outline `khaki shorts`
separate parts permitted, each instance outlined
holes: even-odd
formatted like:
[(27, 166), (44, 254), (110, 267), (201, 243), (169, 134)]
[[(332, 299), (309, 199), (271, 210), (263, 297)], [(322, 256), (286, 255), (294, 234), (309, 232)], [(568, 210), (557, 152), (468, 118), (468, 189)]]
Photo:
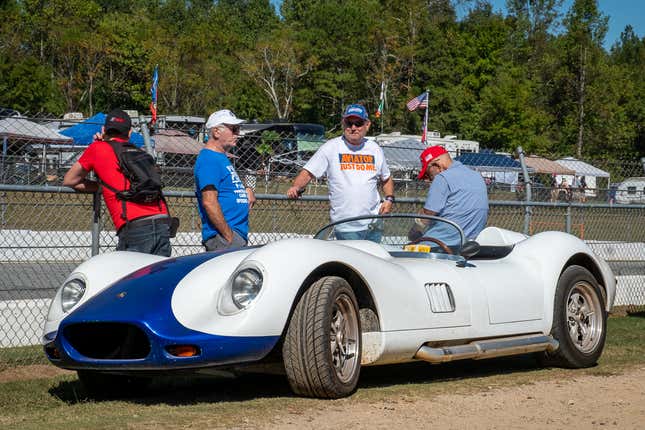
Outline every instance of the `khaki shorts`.
[(247, 241), (242, 238), (234, 229), (233, 231), (233, 238), (231, 243), (226, 241), (221, 234), (215, 236), (208, 239), (204, 244), (206, 251), (220, 251), (230, 249), (240, 248), (247, 245)]

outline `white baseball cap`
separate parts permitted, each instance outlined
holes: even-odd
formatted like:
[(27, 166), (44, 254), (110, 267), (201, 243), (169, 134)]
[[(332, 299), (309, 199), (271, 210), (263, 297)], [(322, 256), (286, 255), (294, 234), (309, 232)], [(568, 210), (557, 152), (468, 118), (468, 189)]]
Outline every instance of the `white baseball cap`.
[(209, 129), (223, 124), (234, 125), (241, 124), (247, 121), (237, 117), (233, 112), (227, 109), (223, 109), (215, 112), (210, 115), (206, 123), (206, 128)]

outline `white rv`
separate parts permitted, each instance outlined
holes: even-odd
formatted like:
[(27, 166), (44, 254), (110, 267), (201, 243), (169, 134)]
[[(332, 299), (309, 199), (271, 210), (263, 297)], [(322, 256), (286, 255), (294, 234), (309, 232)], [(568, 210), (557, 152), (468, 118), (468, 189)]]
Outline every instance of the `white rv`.
[(615, 201), (621, 204), (645, 204), (645, 177), (631, 177), (619, 184), (616, 190)]
[[(426, 146), (438, 145), (443, 147), (450, 153), (453, 158), (464, 153), (479, 152), (479, 142), (475, 141), (457, 139), (455, 135), (446, 135), (442, 137), (438, 131), (429, 131), (427, 135), (427, 142)], [(417, 135), (405, 135), (398, 132), (385, 133), (375, 136), (375, 140), (382, 145), (394, 144), (406, 141), (414, 141), (421, 142), (421, 136)]]

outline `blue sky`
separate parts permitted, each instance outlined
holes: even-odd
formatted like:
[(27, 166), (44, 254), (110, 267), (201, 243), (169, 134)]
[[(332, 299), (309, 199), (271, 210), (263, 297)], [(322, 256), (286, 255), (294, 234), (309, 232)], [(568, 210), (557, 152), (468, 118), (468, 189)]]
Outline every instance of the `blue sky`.
[[(645, 0), (598, 0), (599, 8), (604, 14), (609, 16), (609, 28), (605, 40), (604, 46), (608, 50), (619, 38), (626, 25), (630, 24), (639, 38), (643, 38), (645, 34)], [(506, 0), (490, 0), (494, 7), (495, 11), (505, 11), (505, 6)], [(563, 11), (567, 11), (574, 0), (564, 0), (563, 5)], [(279, 8), (282, 0), (271, 0), (271, 2)], [(460, 15), (466, 12), (463, 10), (459, 10)]]
[[(604, 45), (605, 49), (609, 50), (614, 43), (619, 40), (621, 33), (628, 24), (632, 26), (637, 36), (642, 39), (645, 34), (645, 0), (598, 0), (599, 7), (603, 14), (609, 16), (609, 26)], [(493, 6), (495, 11), (505, 11), (506, 0), (489, 0)], [(568, 11), (574, 0), (564, 0), (563, 5), (563, 12)], [(466, 11), (460, 10), (459, 13), (462, 14)]]

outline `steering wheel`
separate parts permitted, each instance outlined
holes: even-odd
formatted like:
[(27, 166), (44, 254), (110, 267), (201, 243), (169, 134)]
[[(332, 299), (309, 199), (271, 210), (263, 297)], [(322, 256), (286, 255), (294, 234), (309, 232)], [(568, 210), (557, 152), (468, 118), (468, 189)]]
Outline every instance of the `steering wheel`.
[(442, 241), (433, 237), (423, 236), (410, 242), (403, 246), (417, 244), (421, 242), (432, 242), (440, 246), (443, 251), (447, 254), (453, 255), (453, 251)]

